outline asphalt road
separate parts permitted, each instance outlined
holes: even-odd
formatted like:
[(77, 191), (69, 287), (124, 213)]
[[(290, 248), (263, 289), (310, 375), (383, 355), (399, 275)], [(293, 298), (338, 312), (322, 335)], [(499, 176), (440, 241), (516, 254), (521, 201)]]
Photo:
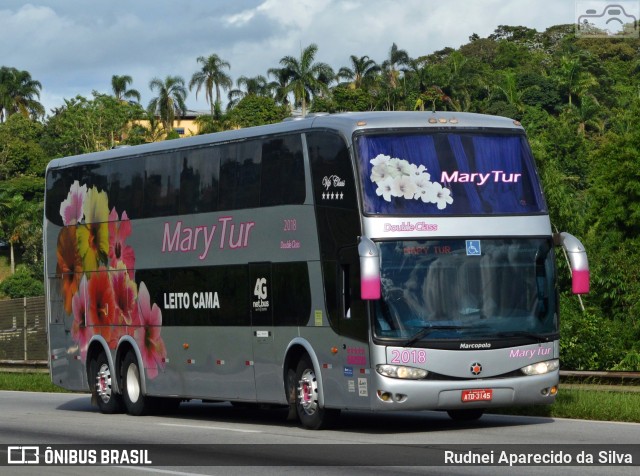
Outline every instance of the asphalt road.
[[(95, 475), (240, 475), (325, 474), (478, 474), (595, 474), (637, 474), (640, 461), (640, 424), (601, 422), (529, 417), (486, 415), (477, 422), (462, 424), (451, 421), (446, 414), (437, 412), (392, 413), (344, 412), (334, 430), (310, 431), (299, 428), (296, 423), (286, 421), (286, 411), (280, 410), (239, 409), (224, 403), (183, 403), (176, 415), (133, 417), (125, 414), (103, 415), (90, 405), (89, 395), (17, 392), (2, 391), (0, 395), (0, 474)], [(7, 465), (9, 459), (19, 462), (18, 446), (38, 446), (41, 462), (48, 446), (60, 458), (101, 458), (103, 450), (117, 449), (110, 466), (42, 465)], [(572, 457), (572, 465), (544, 466), (534, 463), (513, 467), (498, 464), (501, 458), (531, 457), (539, 453), (549, 458)], [(453, 454), (470, 458), (493, 458), (485, 463), (463, 466), (452, 463)], [(603, 464), (576, 464), (579, 452)], [(609, 463), (621, 458), (624, 464), (616, 466)], [(635, 466), (625, 464), (628, 453)], [(136, 458), (142, 458), (142, 464), (132, 465)], [(450, 459), (445, 466), (445, 453)]]

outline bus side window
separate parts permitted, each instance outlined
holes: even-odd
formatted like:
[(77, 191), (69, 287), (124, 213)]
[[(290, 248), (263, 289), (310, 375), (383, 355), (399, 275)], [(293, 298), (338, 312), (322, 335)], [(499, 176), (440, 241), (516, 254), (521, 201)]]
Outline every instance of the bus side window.
[(297, 135), (285, 136), (263, 141), (262, 147), (262, 165), (260, 207), (290, 204), (303, 204), (305, 199), (305, 180), (301, 136)]

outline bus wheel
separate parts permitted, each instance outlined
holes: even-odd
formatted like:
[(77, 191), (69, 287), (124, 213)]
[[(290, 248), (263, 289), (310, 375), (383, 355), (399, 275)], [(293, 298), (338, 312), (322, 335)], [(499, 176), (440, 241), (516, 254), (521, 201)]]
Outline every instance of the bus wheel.
[(138, 416), (145, 414), (149, 410), (149, 406), (148, 398), (142, 394), (142, 390), (139, 367), (134, 353), (128, 352), (125, 357), (122, 364), (121, 373), (123, 396), (124, 403), (127, 413), (131, 415)]
[(298, 364), (296, 372), (297, 391), (296, 396), (296, 408), (299, 420), (303, 426), (308, 429), (316, 430), (324, 428), (337, 416), (338, 411), (329, 409), (321, 408), (318, 401), (318, 386), (316, 374), (308, 356), (303, 356)]
[(456, 421), (474, 421), (480, 419), (483, 415), (486, 410), (481, 408), (479, 409), (468, 409), (448, 410), (447, 412), (450, 418)]
[(109, 365), (106, 355), (102, 352), (95, 360), (91, 362), (92, 371), (91, 373), (94, 377), (94, 390), (96, 394), (96, 399), (99, 410), (105, 414), (114, 414), (122, 411), (122, 401), (121, 396), (115, 393), (112, 386), (114, 375)]

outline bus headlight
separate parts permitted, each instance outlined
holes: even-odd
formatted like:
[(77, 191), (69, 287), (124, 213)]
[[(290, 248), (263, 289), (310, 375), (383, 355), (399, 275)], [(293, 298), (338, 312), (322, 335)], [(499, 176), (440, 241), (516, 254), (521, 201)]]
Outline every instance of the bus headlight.
[(382, 375), (388, 377), (402, 379), (422, 379), (426, 377), (428, 373), (426, 370), (412, 367), (383, 364), (381, 364), (376, 366), (377, 372)]
[(559, 368), (559, 359), (550, 360), (529, 365), (520, 369), (526, 375), (540, 375), (555, 371)]

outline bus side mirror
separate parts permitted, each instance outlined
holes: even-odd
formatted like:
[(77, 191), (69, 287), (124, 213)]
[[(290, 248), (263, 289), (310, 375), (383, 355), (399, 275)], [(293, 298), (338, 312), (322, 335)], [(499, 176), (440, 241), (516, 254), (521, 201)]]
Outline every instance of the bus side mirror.
[(360, 292), (362, 300), (378, 300), (381, 296), (381, 287), (380, 264), (379, 252), (377, 246), (368, 237), (361, 237), (358, 249), (360, 264), (361, 288)]
[(572, 292), (575, 294), (585, 294), (589, 292), (590, 284), (590, 275), (588, 261), (586, 251), (581, 242), (574, 236), (565, 232), (554, 234), (554, 241), (556, 245), (561, 245), (564, 249), (570, 263), (572, 278)]

